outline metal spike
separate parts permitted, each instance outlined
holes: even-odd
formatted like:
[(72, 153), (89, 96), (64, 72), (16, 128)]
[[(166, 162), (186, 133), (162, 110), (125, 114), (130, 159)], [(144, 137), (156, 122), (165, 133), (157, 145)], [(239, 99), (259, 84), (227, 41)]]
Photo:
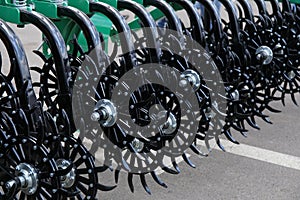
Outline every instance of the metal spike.
[(187, 156), (184, 152), (182, 156), (184, 160), (189, 166), (191, 166), (192, 168), (196, 168), (196, 167)]
[(192, 151), (198, 155), (200, 155), (206, 157), (209, 155), (207, 154), (205, 154), (200, 151), (196, 146), (197, 145), (192, 144), (190, 147)]
[(46, 111), (45, 113), (47, 120), (48, 124), (49, 122), (50, 124), (49, 130), (50, 128), (51, 126), (51, 132), (52, 130), (54, 134), (58, 134), (58, 130), (54, 119), (50, 113)]
[(295, 95), (294, 93), (291, 93), (291, 97), (293, 102), (297, 107), (298, 105), (298, 104), (296, 100)]
[(238, 125), (240, 124), (233, 124), (231, 125), (232, 127), (233, 128), (238, 131), (240, 132), (244, 131), (248, 131), (244, 129), (240, 126)]
[(263, 117), (262, 119), (266, 122), (270, 124), (273, 124), (268, 117)]
[(115, 170), (115, 183), (118, 183), (119, 179), (120, 170)]
[(154, 170), (153, 172), (152, 170), (151, 174), (155, 182), (159, 184), (161, 186), (165, 188), (169, 187), (163, 182), (162, 181), (157, 175)]
[(225, 148), (221, 143), (219, 138), (216, 139), (217, 144), (222, 151), (226, 152)]
[(71, 132), (71, 127), (69, 119), (67, 114), (65, 110), (63, 108), (61, 111), (61, 115), (64, 121), (63, 123), (64, 127), (64, 133), (68, 135), (69, 135), (73, 134)]
[(128, 184), (130, 189), (133, 194), (134, 192), (133, 178), (133, 174), (132, 173), (128, 173), (128, 177), (127, 181), (128, 179)]
[(35, 67), (30, 67), (30, 70), (38, 72), (40, 75), (43, 71), (42, 68), (34, 66)]
[(145, 174), (140, 174), (140, 179), (143, 187), (148, 194), (151, 195), (151, 191), (146, 182), (145, 178)]
[(266, 108), (267, 109), (272, 112), (277, 113), (281, 113), (281, 111), (271, 107), (272, 106), (267, 105)]
[(96, 188), (102, 191), (110, 191), (116, 188), (118, 186), (107, 186), (97, 183)]
[(164, 166), (166, 167), (162, 167), (162, 171), (163, 170), (168, 173), (173, 174), (179, 174), (177, 171), (173, 170), (168, 167)]
[(77, 192), (67, 190), (63, 188), (59, 188), (59, 191), (58, 189), (59, 194), (63, 195), (65, 197), (70, 197), (71, 198), (79, 194), (81, 192), (79, 191), (75, 191)]
[(173, 159), (172, 164), (174, 168), (177, 172), (179, 174), (181, 172), (179, 167), (175, 160), (174, 161)]
[(26, 115), (22, 109), (20, 109), (18, 113), (20, 118), (20, 122), (19, 120), (18, 123), (22, 124), (22, 133), (27, 136), (29, 136), (30, 131), (29, 127), (29, 123), (27, 119)]
[(205, 140), (205, 136), (199, 135), (201, 134), (196, 134), (196, 139), (203, 140)]
[(104, 165), (104, 166), (99, 167), (101, 166), (95, 167), (94, 171), (95, 169), (95, 172), (100, 173), (101, 173), (107, 170), (108, 168), (109, 170), (109, 167)]
[(3, 64), (2, 57), (2, 52), (0, 52), (0, 73), (2, 70), (3, 65), (2, 67)]
[(126, 169), (124, 170), (130, 171), (131, 171), (131, 170), (128, 164), (124, 158), (122, 156), (122, 166)]
[(47, 62), (48, 60), (45, 55), (41, 52), (37, 50), (33, 50), (33, 54), (34, 53), (40, 57), (44, 62)]
[(230, 132), (230, 130), (226, 130), (225, 132), (224, 130), (224, 133), (227, 139), (234, 143), (235, 144), (239, 144), (239, 142), (235, 140)]
[(254, 128), (258, 130), (260, 130), (260, 128), (256, 123), (254, 117), (251, 117), (252, 119), (247, 118), (246, 120), (249, 125)]

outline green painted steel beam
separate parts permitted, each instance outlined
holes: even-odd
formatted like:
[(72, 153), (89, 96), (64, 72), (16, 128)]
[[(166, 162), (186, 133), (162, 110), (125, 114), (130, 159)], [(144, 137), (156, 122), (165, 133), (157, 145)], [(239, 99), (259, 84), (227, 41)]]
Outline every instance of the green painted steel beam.
[(25, 24), (21, 22), (20, 11), (20, 9), (26, 9), (29, 11), (31, 11), (32, 10), (30, 6), (24, 5), (18, 5), (17, 3), (13, 3), (13, 1), (7, 0), (0, 0), (0, 18), (7, 22), (13, 23), (19, 25), (23, 25)]

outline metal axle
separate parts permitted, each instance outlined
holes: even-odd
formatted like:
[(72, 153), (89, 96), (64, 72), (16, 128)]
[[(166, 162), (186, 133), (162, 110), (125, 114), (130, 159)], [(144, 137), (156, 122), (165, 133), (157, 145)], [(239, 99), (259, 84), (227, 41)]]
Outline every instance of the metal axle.
[(179, 83), (180, 87), (187, 87), (189, 83), (191, 84), (195, 92), (196, 91), (200, 88), (201, 83), (201, 79), (200, 77), (194, 70), (188, 69), (189, 70), (185, 70), (181, 75), (181, 79), (182, 78)]
[(12, 189), (14, 187), (18, 188), (20, 190), (26, 194), (28, 195), (32, 195), (37, 191), (38, 185), (38, 177), (36, 169), (34, 168), (30, 165), (26, 163), (22, 163), (17, 166), (16, 167), (15, 175), (16, 175), (15, 179), (13, 180), (8, 181), (5, 185), (8, 190)]
[(92, 114), (91, 115), (91, 120), (94, 121), (98, 121), (101, 125), (105, 127), (109, 127), (113, 126), (116, 122), (117, 118), (117, 112), (115, 107), (111, 101), (105, 99), (101, 99), (103, 100), (98, 101)]

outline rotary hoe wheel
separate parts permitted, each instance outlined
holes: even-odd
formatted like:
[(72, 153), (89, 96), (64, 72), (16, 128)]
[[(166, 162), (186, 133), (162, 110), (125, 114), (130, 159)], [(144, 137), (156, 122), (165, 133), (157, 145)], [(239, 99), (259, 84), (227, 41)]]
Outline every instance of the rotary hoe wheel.
[(290, 96), (295, 105), (298, 105), (295, 94), (299, 94), (299, 66), (300, 58), (299, 54), (300, 46), (299, 39), (300, 27), (297, 21), (299, 18), (292, 10), (290, 2), (286, 1), (282, 1), (282, 17), (279, 24), (274, 23), (274, 29), (285, 39), (286, 43), (286, 47), (288, 51), (288, 62), (285, 62), (286, 69), (284, 74), (282, 78), (278, 82), (278, 87), (273, 90), (272, 94), (275, 100), (281, 100), (284, 106), (285, 102), (286, 95)]
[(41, 144), (33, 137), (24, 135), (20, 135), (14, 124), (17, 122), (6, 113), (2, 112), (1, 115), (1, 151), (0, 155), (1, 169), (1, 191), (3, 199), (51, 199), (55, 198), (59, 199), (60, 181), (57, 175), (58, 168), (54, 160), (48, 157), (49, 152), (45, 146)]
[[(161, 35), (160, 39), (150, 44), (133, 31), (135, 45), (129, 45), (132, 41), (123, 42), (129, 46), (136, 46), (133, 51), (137, 54), (130, 57), (136, 57), (137, 64), (132, 66), (126, 60), (127, 52), (122, 52), (121, 56), (115, 57), (115, 51), (110, 57), (111, 63), (102, 72), (87, 63), (83, 65), (87, 67), (80, 68), (73, 88), (75, 116), (81, 116), (76, 121), (81, 130), (81, 137), (84, 143), (88, 141), (92, 142), (91, 153), (99, 151), (99, 147), (103, 148), (105, 161), (108, 166), (115, 164), (116, 170), (116, 182), (121, 169), (128, 171), (128, 180), (130, 188), (134, 191), (133, 176), (139, 176), (146, 191), (150, 193), (145, 177), (149, 173), (157, 183), (165, 187), (164, 183), (156, 176), (156, 169), (161, 168), (169, 173), (176, 174), (180, 172), (175, 158), (181, 156), (190, 166), (195, 167), (184, 152), (184, 150), (190, 148), (199, 155), (205, 155), (193, 143), (195, 139), (208, 140), (204, 133), (199, 133), (199, 126), (200, 116), (196, 119), (192, 114), (194, 106), (205, 104), (203, 99), (209, 99), (207, 87), (205, 81), (192, 65), (196, 63), (201, 63), (201, 67), (217, 70), (208, 55), (202, 52), (200, 47), (198, 51), (183, 48), (176, 32), (168, 35)], [(188, 136), (186, 129), (179, 130), (181, 124), (185, 125), (188, 120), (182, 118), (195, 118), (191, 123), (192, 127), (196, 125), (195, 133)], [(194, 104), (182, 96), (196, 96)], [(156, 62), (152, 62), (155, 58), (155, 50), (162, 53)], [(168, 163), (163, 163), (164, 157), (168, 157), (170, 164), (174, 169), (169, 168)], [(149, 29), (144, 31), (153, 34), (148, 37), (155, 38), (154, 30)], [(189, 64), (188, 58), (196, 57)], [(184, 145), (178, 147), (179, 139)], [(180, 131), (185, 136), (181, 136), (176, 133)], [(206, 148), (210, 148), (208, 142), (205, 142)], [(183, 91), (182, 87), (187, 87), (187, 91)], [(169, 75), (171, 69), (175, 74)], [(172, 81), (180, 85), (172, 85)], [(197, 112), (203, 112), (198, 107)], [(157, 70), (151, 65), (158, 66)], [(175, 151), (173, 146), (178, 146)], [(187, 82), (185, 78), (191, 78)], [(95, 122), (91, 124), (91, 118)], [(157, 81), (154, 85), (153, 80)], [(194, 86), (190, 89), (189, 85)], [(177, 142), (177, 145), (171, 144)], [(142, 25), (146, 26), (146, 22)], [(156, 24), (152, 22), (148, 24)], [(177, 52), (173, 52), (175, 48)], [(206, 117), (204, 113), (201, 114)]]
[[(107, 186), (108, 181), (101, 178), (103, 172), (112, 173), (116, 184), (125, 173), (130, 190), (135, 192), (134, 178), (138, 178), (145, 191), (151, 195), (147, 177), (151, 177), (159, 186), (168, 187), (158, 176), (160, 170), (175, 175), (180, 174), (178, 159), (183, 159), (192, 169), (196, 167), (190, 159), (189, 154), (194, 153), (200, 158), (208, 156), (215, 144), (225, 151), (221, 141), (222, 134), (231, 142), (239, 144), (232, 132), (239, 132), (246, 137), (249, 126), (258, 130), (257, 117), (271, 123), (265, 111), (281, 112), (270, 105), (274, 101), (280, 101), (284, 104), (288, 95), (297, 106), (296, 95), (299, 95), (300, 67), (300, 44), (299, 5), (293, 7), (288, 0), (271, 0), (268, 9), (264, 0), (255, 0), (251, 4), (245, 0), (237, 0), (236, 4), (229, 0), (219, 0), (220, 10), (212, 0), (193, 1), (185, 0), (143, 0), (143, 5), (129, 0), (119, 0), (115, 2), (83, 1), (44, 1), (16, 1), (8, 5), (18, 13), (18, 19), (0, 15), (21, 27), (33, 23), (43, 34), (43, 52), (35, 49), (34, 53), (42, 59), (44, 65), (30, 68), (40, 79), (32, 84), (25, 54), (17, 37), (4, 22), (0, 21), (0, 37), (8, 53), (10, 66), (4, 66), (0, 57), (0, 199), (101, 199), (101, 191), (111, 191), (117, 186)], [(192, 3), (199, 2), (205, 11), (200, 13)], [(121, 15), (124, 10), (135, 15), (135, 19)], [(252, 5), (257, 6), (259, 13), (252, 13)], [(50, 5), (49, 10), (43, 10), (42, 4)], [(108, 23), (97, 25), (99, 19)], [(40, 12), (50, 16), (50, 20)]]

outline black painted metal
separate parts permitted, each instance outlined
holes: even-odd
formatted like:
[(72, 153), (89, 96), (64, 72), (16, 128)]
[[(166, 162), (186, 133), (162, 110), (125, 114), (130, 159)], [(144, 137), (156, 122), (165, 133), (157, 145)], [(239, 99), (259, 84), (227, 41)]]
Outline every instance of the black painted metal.
[(126, 68), (130, 69), (131, 68), (136, 65), (136, 58), (134, 52), (134, 46), (132, 40), (131, 31), (123, 16), (118, 12), (118, 10), (107, 4), (100, 2), (91, 2), (90, 5), (90, 10), (93, 12), (99, 12), (107, 16), (112, 22), (115, 26), (119, 34), (121, 45), (122, 50), (125, 55), (124, 54), (125, 61), (127, 64)]
[(180, 5), (187, 13), (190, 20), (190, 22), (192, 30), (191, 34), (192, 34), (193, 39), (203, 46), (205, 46), (205, 35), (203, 25), (201, 18), (199, 14), (192, 3), (193, 2), (191, 2), (187, 0), (167, 0), (167, 2), (172, 3), (174, 3)]
[(118, 3), (118, 8), (121, 9), (126, 9), (136, 14), (137, 17), (139, 18), (143, 25), (143, 27), (147, 27), (145, 28), (147, 29), (143, 30), (145, 35), (143, 36), (147, 38), (147, 44), (151, 47), (149, 56), (150, 62), (155, 62), (153, 63), (159, 62), (161, 54), (161, 50), (158, 41), (157, 43), (158, 35), (156, 24), (153, 18), (152, 17), (142, 5), (132, 1), (126, 0), (119, 0)]

